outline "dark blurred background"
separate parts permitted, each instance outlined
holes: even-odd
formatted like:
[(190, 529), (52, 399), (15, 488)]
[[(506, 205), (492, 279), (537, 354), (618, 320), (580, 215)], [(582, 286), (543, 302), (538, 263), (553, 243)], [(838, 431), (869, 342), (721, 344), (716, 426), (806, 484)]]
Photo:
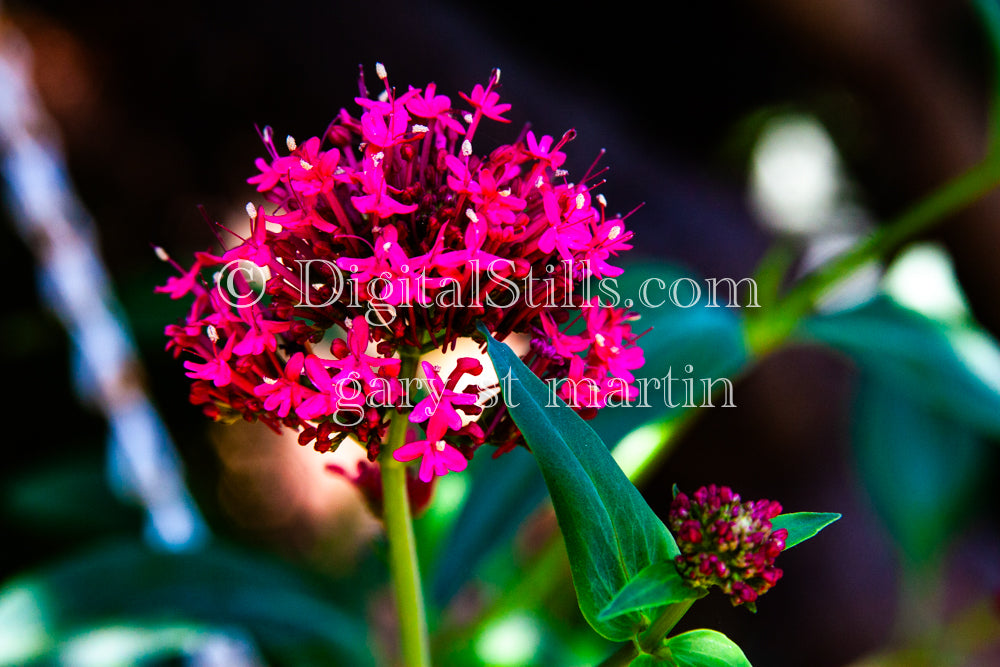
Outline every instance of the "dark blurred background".
[[(991, 67), (982, 31), (967, 2), (921, 0), (849, 0), (824, 4), (795, 0), (583, 6), (512, 2), (488, 8), (458, 2), (280, 3), (211, 2), (129, 3), (34, 1), (3, 3), (4, 17), (26, 35), (34, 51), (34, 78), (61, 133), (73, 181), (98, 226), (100, 245), (142, 351), (148, 385), (183, 455), (194, 494), (216, 532), (299, 559), (316, 546), (318, 525), (305, 500), (273, 523), (236, 520), (241, 511), (267, 513), (264, 489), (244, 493), (219, 485), (226, 472), (225, 447), (187, 400), (187, 384), (179, 364), (163, 351), (162, 327), (182, 311), (151, 290), (171, 273), (149, 250), (153, 242), (180, 259), (214, 242), (197, 206), (221, 220), (238, 214), (255, 193), (245, 182), (262, 150), (255, 125), (303, 139), (321, 132), (340, 107), (353, 105), (359, 67), (384, 62), (394, 85), (435, 83), (455, 100), (499, 65), (512, 123), (478, 140), (510, 140), (529, 119), (536, 131), (556, 135), (575, 127), (579, 136), (568, 148), (570, 173), (582, 173), (604, 147), (608, 183), (600, 188), (616, 211), (645, 205), (629, 219), (639, 254), (704, 276), (749, 276), (770, 243), (779, 237), (801, 248), (806, 237), (768, 226), (748, 201), (753, 150), (766, 120), (787, 112), (808, 114), (827, 131), (868, 220), (882, 221), (979, 160), (984, 153)], [(901, 591), (896, 551), (876, 519), (852, 469), (847, 416), (854, 376), (850, 364), (826, 352), (802, 348), (778, 352), (737, 385), (737, 409), (707, 411), (644, 491), (654, 508), (664, 511), (674, 481), (687, 490), (712, 481), (728, 483), (748, 497), (777, 497), (787, 508), (841, 511), (848, 518), (785, 564), (786, 581), (766, 597), (756, 617), (714, 599), (698, 605), (691, 620), (726, 631), (758, 665), (844, 666), (893, 640), (907, 592)], [(7, 278), (0, 350), (8, 392), (3, 484), (16, 491), (37, 471), (85, 470), (102, 475), (103, 421), (72, 393), (65, 337), (57, 321), (39, 305), (32, 258), (9, 224), (1, 228), (0, 260)], [(936, 239), (948, 249), (974, 315), (993, 334), (1000, 332), (1000, 262), (1000, 198), (991, 197), (942, 225)], [(90, 538), (91, 528), (51, 516), (52, 524), (5, 522), (4, 576), (32, 566)], [(959, 577), (951, 588), (956, 608), (980, 594), (986, 576), (1000, 589), (996, 514), (969, 533)], [(85, 518), (107, 533), (137, 527), (140, 518), (109, 499)]]

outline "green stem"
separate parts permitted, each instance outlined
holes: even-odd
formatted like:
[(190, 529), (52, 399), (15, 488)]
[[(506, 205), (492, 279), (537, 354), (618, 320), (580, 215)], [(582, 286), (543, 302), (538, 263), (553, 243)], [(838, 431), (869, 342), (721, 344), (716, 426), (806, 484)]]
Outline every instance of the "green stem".
[[(395, 595), (400, 632), (402, 657), (406, 667), (429, 667), (431, 663), (427, 627), (411, 512), (407, 491), (406, 468), (404, 464), (395, 460), (391, 454), (405, 443), (409, 409), (405, 409), (394, 416), (390, 424), (388, 437), (380, 456), (383, 496), (383, 515), (389, 546), (390, 567)], [(414, 378), (419, 356), (416, 351), (402, 350), (400, 379)]]
[(676, 625), (691, 607), (695, 599), (689, 599), (669, 605), (662, 615), (645, 631), (640, 635), (638, 641), (640, 649), (646, 653), (654, 653), (659, 647), (663, 639)]
[(599, 667), (622, 667), (628, 665), (641, 653), (653, 654), (659, 649), (663, 639), (676, 625), (692, 606), (695, 599), (691, 599), (669, 605), (662, 615), (646, 630), (636, 640), (624, 644), (610, 656), (600, 663)]

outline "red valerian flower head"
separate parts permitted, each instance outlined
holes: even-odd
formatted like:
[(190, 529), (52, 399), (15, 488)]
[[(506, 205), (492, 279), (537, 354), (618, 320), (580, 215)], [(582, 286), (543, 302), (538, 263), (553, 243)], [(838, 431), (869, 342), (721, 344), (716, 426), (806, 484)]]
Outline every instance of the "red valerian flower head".
[(755, 612), (757, 598), (771, 588), (782, 576), (782, 570), (774, 566), (774, 561), (784, 548), (788, 533), (784, 529), (772, 530), (771, 520), (783, 511), (779, 503), (766, 500), (741, 502), (740, 496), (727, 487), (713, 485), (698, 489), (691, 498), (683, 493), (676, 493), (669, 513), (668, 524), (681, 551), (676, 560), (679, 571), (693, 587), (719, 586), (728, 596), (734, 606), (743, 605)]
[[(563, 169), (572, 129), (557, 140), (524, 128), (514, 141), (484, 153), (476, 133), (483, 122), (509, 123), (511, 105), (500, 101), (499, 70), (467, 92), (444, 96), (433, 82), (398, 94), (379, 65), (380, 95), (370, 97), (361, 78), (357, 112), (340, 109), (325, 132), (299, 143), (291, 135), (279, 147), (269, 126), (261, 132), (266, 154), (254, 162), (258, 173), (246, 179), (262, 202), (248, 204), (249, 234), (230, 232), (222, 247), (198, 254), (188, 269), (156, 250), (178, 273), (157, 290), (175, 299), (193, 299), (184, 322), (167, 326), (168, 350), (181, 357), (192, 383), (190, 399), (213, 418), (259, 420), (274, 429), (291, 428), (299, 432), (299, 442), (329, 452), (351, 435), (375, 462), (392, 420), (408, 414), (408, 442), (393, 452), (398, 460), (418, 460), (423, 481), (464, 468), (478, 446), (492, 444), (501, 452), (525, 443), (503, 404), (495, 398), (497, 387), (470, 384), (483, 370), (478, 360), (453, 354), (459, 340), (477, 336), (480, 321), (500, 340), (518, 334), (532, 341), (522, 360), (544, 381), (569, 378), (588, 383), (576, 408), (585, 418), (636, 393), (634, 372), (644, 361), (630, 313), (591, 301), (585, 288), (589, 280), (618, 275), (617, 255), (631, 247), (625, 217), (609, 214), (593, 167), (573, 183)], [(413, 358), (436, 349), (445, 353), (444, 370), (424, 364), (424, 379), (400, 378), (402, 357)]]

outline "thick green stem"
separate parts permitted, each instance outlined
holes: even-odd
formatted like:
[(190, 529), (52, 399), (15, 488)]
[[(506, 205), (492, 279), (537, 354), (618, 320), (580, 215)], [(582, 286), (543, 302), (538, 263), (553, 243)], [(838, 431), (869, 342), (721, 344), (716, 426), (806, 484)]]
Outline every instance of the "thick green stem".
[[(395, 460), (391, 454), (405, 443), (409, 409), (405, 409), (393, 417), (386, 442), (380, 455), (383, 494), (384, 522), (389, 544), (390, 567), (395, 594), (401, 642), (401, 653), (406, 667), (429, 667), (431, 663), (427, 627), (411, 512), (407, 491), (406, 466)], [(404, 350), (401, 355), (402, 364), (399, 378), (408, 379), (414, 377), (419, 357), (416, 351)]]
[(676, 625), (692, 606), (694, 599), (669, 605), (662, 615), (654, 621), (652, 625), (639, 636), (637, 640), (624, 644), (610, 656), (600, 663), (599, 667), (621, 667), (629, 665), (640, 653), (654, 654), (658, 650), (663, 639)]
[(676, 625), (691, 607), (695, 599), (691, 599), (669, 605), (662, 615), (644, 632), (639, 637), (639, 646), (643, 652), (652, 653), (658, 649), (663, 639)]

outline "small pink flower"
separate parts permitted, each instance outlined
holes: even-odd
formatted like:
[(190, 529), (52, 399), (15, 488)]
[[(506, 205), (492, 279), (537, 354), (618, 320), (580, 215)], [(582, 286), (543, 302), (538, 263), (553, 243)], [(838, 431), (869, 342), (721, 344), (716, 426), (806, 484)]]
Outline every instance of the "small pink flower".
[(273, 411), (282, 418), (287, 417), (290, 411), (299, 405), (310, 396), (313, 392), (299, 383), (304, 364), (304, 355), (300, 352), (290, 358), (281, 377), (277, 379), (264, 378), (264, 382), (254, 388), (254, 395), (264, 398), (264, 409)]
[(459, 122), (450, 116), (451, 102), (447, 95), (436, 95), (436, 84), (432, 82), (427, 85), (423, 96), (417, 95), (412, 96), (406, 103), (407, 110), (415, 116), (425, 119), (436, 120), (449, 129), (459, 134), (464, 134), (465, 130)]
[(405, 205), (389, 196), (388, 189), (384, 174), (380, 168), (372, 166), (363, 171), (359, 178), (366, 195), (352, 196), (351, 201), (355, 208), (361, 213), (373, 213), (379, 218), (389, 218), (394, 215), (410, 213), (418, 208), (416, 204)]
[(374, 109), (361, 115), (361, 125), (364, 140), (373, 146), (384, 149), (395, 145), (401, 142), (406, 134), (409, 121), (409, 116), (401, 106), (397, 106), (394, 112), (386, 114)]
[(204, 363), (200, 363), (189, 361), (184, 361), (184, 367), (188, 369), (187, 376), (191, 378), (212, 381), (216, 387), (222, 387), (228, 385), (232, 379), (232, 370), (226, 362), (218, 357), (215, 357)]
[(404, 445), (393, 452), (393, 459), (402, 462), (406, 462), (421, 458), (419, 477), (421, 481), (428, 483), (436, 476), (442, 476), (450, 472), (459, 472), (467, 468), (468, 460), (458, 450), (442, 440), (436, 440), (428, 439), (411, 442)]
[(566, 154), (552, 149), (553, 137), (545, 135), (538, 141), (535, 135), (532, 131), (528, 131), (526, 136), (528, 151), (533, 157), (545, 162), (553, 169), (557, 169), (565, 162)]
[(441, 379), (436, 369), (426, 361), (421, 363), (426, 378), (429, 395), (415, 406), (410, 416), (411, 423), (422, 423), (427, 421), (427, 434), (431, 437), (443, 437), (448, 430), (456, 431), (462, 428), (463, 421), (455, 406), (472, 406), (478, 401), (477, 394), (454, 392), (454, 383), (450, 378), (449, 386)]
[(499, 94), (491, 90), (489, 92), (480, 84), (476, 84), (474, 87), (470, 96), (460, 92), (460, 96), (468, 102), (475, 108), (481, 111), (483, 115), (494, 120), (502, 122), (510, 122), (509, 119), (503, 118), (502, 114), (511, 108), (511, 104), (498, 104), (499, 98)]

